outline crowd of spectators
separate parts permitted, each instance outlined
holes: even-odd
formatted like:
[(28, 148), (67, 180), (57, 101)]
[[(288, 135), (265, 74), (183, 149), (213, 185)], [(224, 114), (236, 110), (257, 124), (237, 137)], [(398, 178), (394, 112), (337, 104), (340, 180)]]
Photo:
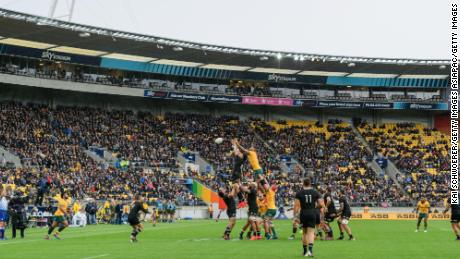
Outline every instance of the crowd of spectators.
[[(355, 204), (374, 206), (384, 206), (408, 203), (407, 197), (402, 195), (392, 180), (385, 175), (378, 175), (366, 165), (373, 157), (360, 142), (353, 133), (350, 126), (340, 121), (330, 120), (327, 124), (323, 125), (318, 122), (306, 122), (296, 125), (291, 125), (286, 122), (278, 122), (274, 124), (270, 124), (263, 122), (255, 122), (254, 126), (259, 134), (281, 154), (291, 156), (298, 160), (314, 178), (314, 182), (323, 186), (329, 186), (336, 190), (344, 188), (351, 200)], [(287, 181), (288, 197), (290, 198), (296, 192), (288, 189), (293, 185)], [(285, 181), (279, 180), (280, 183)]]
[[(191, 197), (184, 186), (174, 183), (185, 177), (177, 170), (175, 159), (176, 151), (174, 145), (170, 144), (168, 138), (162, 136), (161, 123), (143, 114), (134, 114), (127, 112), (111, 112), (85, 108), (59, 108), (53, 109), (43, 105), (26, 105), (15, 103), (2, 103), (0, 107), (0, 119), (2, 126), (0, 130), (0, 144), (21, 159), (23, 168), (12, 169), (0, 168), (0, 183), (11, 184), (20, 187), (27, 187), (28, 191), (38, 195), (43, 180), (53, 187), (67, 189), (73, 197), (91, 197), (97, 199), (106, 199), (112, 197), (127, 199), (132, 193), (143, 193), (147, 196), (170, 198), (171, 194), (182, 204), (196, 201), (195, 197)], [(97, 163), (83, 151), (90, 145), (104, 146), (115, 153), (115, 159), (144, 160), (150, 169), (128, 167), (120, 169), (103, 163)]]
[[(367, 166), (374, 156), (359, 141), (349, 125), (339, 120), (332, 120), (323, 125), (318, 122), (307, 121), (294, 123), (281, 121), (267, 122), (253, 119), (244, 121), (234, 116), (215, 117), (197, 114), (167, 114), (160, 116), (145, 112), (111, 111), (85, 107), (49, 107), (45, 105), (10, 103), (0, 103), (0, 145), (20, 157), (23, 168), (0, 168), (0, 183), (13, 185), (37, 197), (47, 193), (50, 188), (66, 188), (73, 197), (83, 198), (127, 200), (133, 193), (141, 193), (153, 200), (158, 198), (173, 199), (180, 205), (192, 205), (200, 202), (181, 181), (193, 177), (215, 190), (229, 179), (232, 163), (230, 138), (238, 138), (243, 146), (256, 148), (262, 165), (272, 183), (278, 186), (277, 200), (281, 206), (288, 206), (305, 172), (299, 166), (290, 172), (281, 171), (280, 156), (289, 156), (296, 159), (318, 184), (336, 189), (345, 189), (353, 204), (365, 206), (391, 206), (408, 204), (410, 200), (429, 193), (434, 202), (440, 201), (447, 181), (448, 158), (446, 154), (448, 147), (448, 138), (438, 138), (437, 132), (418, 128), (410, 124), (401, 124), (391, 129), (384, 126), (385, 135), (363, 123), (359, 129), (373, 148), (393, 160), (403, 173), (400, 177), (407, 195), (399, 191), (395, 183), (384, 174), (377, 174)], [(214, 167), (215, 174), (205, 171), (185, 171), (178, 168), (177, 155), (179, 151), (196, 151)], [(114, 161), (142, 162), (140, 167), (130, 166), (119, 168), (107, 162), (97, 162), (85, 152), (90, 147), (100, 147), (111, 153)], [(226, 141), (219, 145), (213, 141), (222, 136)], [(247, 164), (243, 172), (250, 173)], [(40, 204), (42, 200), (38, 199), (34, 202)]]
[(449, 145), (450, 141), (447, 136), (436, 130), (427, 128), (419, 124), (411, 123), (387, 123), (380, 126), (370, 125), (364, 122), (359, 125), (359, 129), (361, 133), (366, 139), (376, 154), (389, 158), (394, 163), (401, 173), (398, 178), (403, 185), (405, 191), (412, 199), (419, 199), (424, 196), (433, 204), (442, 205), (447, 195), (450, 163), (449, 158)]

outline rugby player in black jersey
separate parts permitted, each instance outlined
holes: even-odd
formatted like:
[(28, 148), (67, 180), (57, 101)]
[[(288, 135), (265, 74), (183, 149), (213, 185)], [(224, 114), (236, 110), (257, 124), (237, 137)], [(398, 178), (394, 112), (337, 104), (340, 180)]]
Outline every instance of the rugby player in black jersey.
[(443, 213), (447, 213), (449, 210), (450, 208), (451, 212), (451, 226), (453, 231), (456, 236), (456, 240), (459, 241), (460, 241), (460, 204), (451, 204), (450, 191), (449, 193), (449, 197), (447, 202), (446, 207)]
[(238, 184), (234, 184), (230, 192), (227, 191), (226, 187), (224, 187), (220, 188), (218, 194), (223, 200), (227, 207), (227, 214), (229, 221), (229, 222), (225, 230), (223, 237), (226, 240), (230, 240), (230, 234), (236, 222), (236, 209), (235, 196), (238, 190)]
[(324, 223), (327, 228), (327, 235), (326, 240), (332, 240), (333, 238), (333, 231), (331, 225), (330, 227), (330, 223), (334, 221), (334, 220), (337, 216), (337, 212), (335, 207), (334, 202), (332, 195), (332, 188), (328, 187), (323, 197), (324, 198), (325, 208), (325, 223)]
[(313, 248), (315, 237), (315, 228), (317, 221), (318, 214), (317, 210), (324, 207), (324, 203), (320, 193), (316, 190), (311, 187), (311, 178), (306, 178), (303, 182), (303, 189), (297, 192), (295, 197), (294, 214), (299, 214), (300, 220), (303, 230), (302, 237), (303, 251), (303, 255), (309, 257), (313, 257)]
[(137, 242), (137, 235), (141, 232), (143, 227), (139, 219), (139, 212), (143, 211), (146, 215), (148, 213), (148, 209), (147, 204), (145, 204), (142, 197), (138, 195), (136, 195), (131, 206), (131, 209), (128, 215), (128, 222), (131, 226), (133, 229), (131, 235), (131, 242)]
[(349, 236), (349, 240), (355, 240), (352, 233), (351, 229), (348, 225), (352, 214), (350, 205), (349, 204), (347, 200), (345, 195), (345, 191), (341, 190), (339, 193), (339, 200), (340, 208), (338, 214), (339, 215), (338, 224), (340, 232), (340, 236), (338, 239), (343, 241), (344, 237), (343, 231), (345, 230)]
[[(240, 190), (246, 194), (248, 206), (248, 220), (246, 224), (242, 229), (240, 233), (240, 239), (243, 239), (244, 232), (250, 227), (250, 231), (248, 233), (247, 237), (253, 240), (257, 240), (261, 239), (260, 233), (259, 216), (259, 207), (257, 203), (257, 199), (258, 193), (257, 185), (254, 181), (245, 186), (245, 185), (240, 186)], [(251, 235), (251, 229), (252, 231), (252, 238)]]

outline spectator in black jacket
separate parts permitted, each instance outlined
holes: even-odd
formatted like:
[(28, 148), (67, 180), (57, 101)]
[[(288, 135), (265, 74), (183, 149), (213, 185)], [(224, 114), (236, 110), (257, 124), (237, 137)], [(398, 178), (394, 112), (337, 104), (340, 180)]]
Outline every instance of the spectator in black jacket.
[(23, 193), (19, 191), (16, 191), (14, 196), (12, 198), (9, 203), (9, 213), (12, 220), (12, 238), (15, 239), (16, 237), (16, 233), (17, 229), (20, 230), (20, 234), (21, 238), (24, 238), (25, 234), (25, 230), (27, 226), (28, 221), (25, 208), (25, 205), (28, 201), (28, 197), (23, 195)]
[(96, 220), (97, 206), (96, 202), (93, 200), (92, 200), (86, 205), (85, 210), (85, 211), (87, 215), (88, 219), (87, 221), (88, 225), (95, 224), (97, 224)]

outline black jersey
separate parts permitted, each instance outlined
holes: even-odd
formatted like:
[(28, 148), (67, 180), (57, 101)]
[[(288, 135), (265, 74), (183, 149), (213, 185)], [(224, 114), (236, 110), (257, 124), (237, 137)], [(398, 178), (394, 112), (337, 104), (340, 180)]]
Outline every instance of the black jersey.
[(136, 201), (132, 207), (128, 215), (128, 218), (135, 219), (133, 218), (138, 218), (138, 215), (140, 211), (143, 211), (144, 213), (148, 213), (148, 211), (145, 207), (144, 209), (144, 203), (137, 201)]
[(307, 189), (303, 189), (296, 193), (296, 194), (295, 198), (299, 200), (300, 201), (301, 209), (302, 211), (311, 210), (315, 210), (316, 208), (316, 204), (319, 199), (321, 199), (321, 194), (317, 191), (315, 189), (309, 188)]
[(247, 196), (248, 208), (249, 212), (253, 212), (256, 213), (258, 212), (257, 195), (257, 190), (254, 188), (250, 188), (248, 193)]
[(218, 193), (218, 194), (224, 201), (227, 207), (227, 211), (236, 211), (236, 206), (235, 199), (227, 194), (225, 194), (221, 192)]
[(351, 216), (351, 209), (347, 200), (345, 197), (346, 196), (343, 196), (339, 198), (339, 203), (343, 206), (342, 215), (342, 216), (349, 217)]
[[(334, 203), (334, 201), (330, 193), (326, 193), (324, 196), (324, 202), (327, 207), (327, 212), (328, 214), (332, 214), (336, 213), (336, 209)], [(331, 204), (327, 205), (327, 201), (328, 197), (330, 199), (330, 203)]]
[(246, 155), (243, 155), (243, 157), (237, 156), (239, 155), (234, 155), (233, 158), (233, 174), (240, 174), (242, 170), (242, 167), (246, 160)]
[(451, 204), (451, 214), (460, 215), (460, 204), (452, 204), (451, 202), (451, 198), (449, 197), (447, 202), (450, 204)]

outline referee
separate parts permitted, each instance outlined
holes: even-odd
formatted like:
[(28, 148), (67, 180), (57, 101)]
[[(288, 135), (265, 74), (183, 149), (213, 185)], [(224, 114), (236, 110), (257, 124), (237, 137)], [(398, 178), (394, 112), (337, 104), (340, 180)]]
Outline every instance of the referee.
[(315, 227), (317, 220), (318, 215), (317, 210), (324, 207), (324, 202), (320, 193), (316, 190), (312, 188), (311, 183), (311, 179), (307, 177), (303, 182), (303, 189), (296, 193), (294, 211), (295, 215), (300, 215), (300, 221), (302, 225), (303, 231), (302, 235), (303, 251), (303, 255), (309, 257), (313, 257), (313, 247), (315, 236)]

